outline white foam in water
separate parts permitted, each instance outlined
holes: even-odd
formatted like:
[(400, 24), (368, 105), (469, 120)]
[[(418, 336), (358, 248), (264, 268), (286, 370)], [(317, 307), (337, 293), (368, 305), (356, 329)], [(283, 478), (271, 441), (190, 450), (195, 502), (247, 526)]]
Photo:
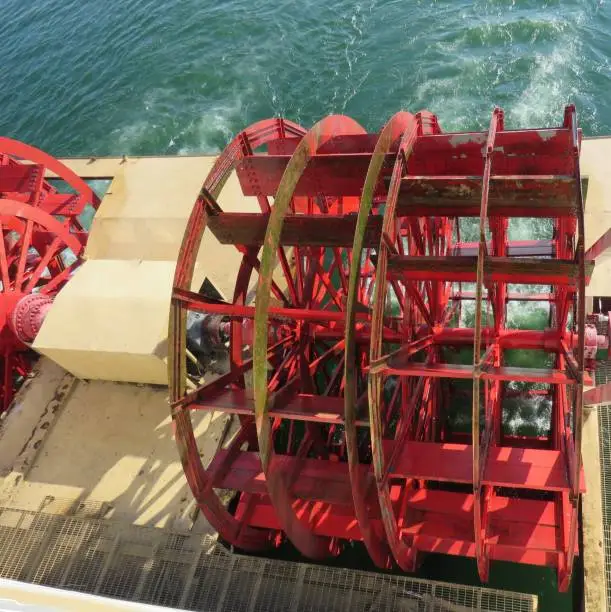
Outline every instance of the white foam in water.
[[(134, 109), (135, 120), (114, 130), (111, 134), (117, 149), (128, 155), (136, 155), (152, 146), (161, 154), (217, 153), (231, 140), (237, 127), (243, 123), (244, 109), (243, 100), (252, 94), (252, 88), (245, 84), (244, 89), (227, 98), (224, 102), (212, 105), (201, 100), (199, 95), (185, 101), (183, 92), (167, 87), (155, 88), (143, 96), (141, 109)], [(180, 108), (175, 105), (178, 100), (181, 104)]]
[(137, 154), (141, 149), (144, 142), (152, 131), (156, 129), (156, 126), (143, 119), (114, 130), (111, 133), (117, 149), (122, 151), (127, 155), (132, 155)]
[(215, 153), (221, 150), (218, 142), (228, 142), (233, 138), (236, 120), (240, 115), (240, 103), (230, 107), (214, 107), (209, 109), (196, 120), (189, 123), (172, 137), (178, 142), (187, 137), (194, 140), (194, 144), (183, 145), (176, 152), (181, 155), (193, 153)]
[(517, 127), (526, 127), (552, 125), (557, 125), (560, 121), (563, 107), (579, 93), (576, 76), (579, 69), (577, 42), (569, 36), (562, 39), (549, 54), (537, 53), (535, 57), (535, 62), (530, 74), (530, 82), (511, 111), (510, 117)]
[[(520, 408), (518, 412), (510, 417), (506, 416), (508, 411), (504, 410), (503, 419), (503, 424), (507, 434), (520, 435), (523, 428), (528, 427), (530, 436), (533, 434), (539, 436), (548, 435), (550, 431), (551, 413), (551, 405), (548, 399), (542, 396), (535, 396), (525, 399), (520, 400)], [(542, 415), (536, 413), (545, 411)], [(537, 415), (533, 419), (533, 413)], [(526, 418), (523, 413), (527, 414)]]

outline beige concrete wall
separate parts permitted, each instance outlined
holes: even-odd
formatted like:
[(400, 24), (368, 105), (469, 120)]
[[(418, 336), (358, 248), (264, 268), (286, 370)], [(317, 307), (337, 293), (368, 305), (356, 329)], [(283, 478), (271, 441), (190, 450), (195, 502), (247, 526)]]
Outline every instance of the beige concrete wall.
[[(203, 156), (198, 157), (126, 158), (63, 160), (78, 173), (89, 178), (112, 178), (111, 184), (93, 221), (86, 253), (86, 262), (59, 294), (34, 345), (37, 351), (49, 357), (80, 378), (166, 384), (167, 332), (172, 281), (179, 250), (187, 222), (202, 184), (216, 158)], [(196, 291), (207, 277), (221, 294), (229, 298), (233, 295), (235, 276), (242, 257), (234, 247), (220, 245), (211, 232), (206, 232), (198, 255), (193, 287)], [(243, 198), (237, 179), (232, 175), (218, 200), (225, 211), (253, 211), (259, 209), (255, 198)]]
[[(604, 540), (603, 536), (598, 416), (596, 407), (586, 406), (584, 410), (582, 453), (586, 483), (586, 493), (582, 499), (582, 518), (585, 610), (589, 612), (603, 612), (607, 609), (606, 602), (606, 585), (604, 561)], [(588, 249), (611, 225), (611, 175), (608, 168), (611, 151), (611, 139), (590, 139), (583, 142), (580, 160), (582, 175), (588, 177), (588, 186), (585, 204), (585, 245)], [(589, 286), (585, 289), (587, 296), (611, 295), (611, 260), (604, 257), (598, 260)]]
[[(587, 250), (611, 225), (611, 173), (609, 169), (609, 160), (611, 156), (611, 138), (584, 140), (580, 159), (582, 175), (588, 178), (587, 198), (585, 204), (585, 245)], [(598, 260), (590, 284), (585, 291), (588, 296), (602, 296), (611, 295), (611, 257), (604, 257)]]
[(87, 259), (135, 259), (172, 261), (176, 258), (187, 220), (203, 182), (214, 161), (212, 157), (167, 157), (163, 158), (129, 158), (118, 166), (116, 173), (93, 222), (86, 252)]
[(120, 381), (134, 381), (165, 384), (167, 379), (164, 359), (167, 353), (168, 308), (175, 265), (174, 262), (130, 260), (89, 260), (84, 263), (64, 291), (60, 292), (35, 342), (35, 348), (80, 378), (90, 378)]

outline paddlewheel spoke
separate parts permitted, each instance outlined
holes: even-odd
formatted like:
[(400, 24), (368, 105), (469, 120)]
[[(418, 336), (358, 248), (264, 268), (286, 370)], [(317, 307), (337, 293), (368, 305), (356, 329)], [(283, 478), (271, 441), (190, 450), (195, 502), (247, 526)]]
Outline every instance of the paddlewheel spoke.
[(9, 273), (7, 255), (5, 241), (5, 234), (3, 225), (0, 221), (0, 232), (2, 236), (2, 240), (0, 240), (0, 275), (2, 283), (3, 291), (7, 291), (11, 284)]

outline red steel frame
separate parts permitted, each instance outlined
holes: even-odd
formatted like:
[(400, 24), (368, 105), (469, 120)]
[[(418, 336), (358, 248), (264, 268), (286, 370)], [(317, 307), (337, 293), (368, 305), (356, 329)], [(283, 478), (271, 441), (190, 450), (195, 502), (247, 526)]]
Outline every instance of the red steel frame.
[[(0, 412), (7, 410), (19, 384), (30, 371), (32, 363), (32, 354), (20, 331), (23, 327), (32, 330), (31, 321), (22, 318), (32, 316), (40, 305), (51, 299), (67, 281), (81, 262), (81, 254), (88, 238), (79, 217), (88, 205), (97, 210), (100, 200), (87, 183), (59, 161), (32, 146), (7, 138), (0, 137), (0, 228), (2, 235), (0, 242), (0, 354), (2, 373)], [(61, 193), (45, 178), (49, 173), (66, 182), (73, 193)], [(25, 297), (38, 295), (28, 307), (23, 301)]]
[[(561, 127), (537, 130), (505, 130), (502, 110), (494, 109), (488, 132), (443, 133), (431, 112), (397, 113), (378, 134), (370, 134), (347, 116), (328, 116), (308, 131), (280, 118), (263, 121), (240, 133), (220, 156), (204, 184), (189, 221), (177, 265), (170, 316), (170, 396), (177, 443), (188, 483), (203, 514), (227, 542), (246, 550), (260, 550), (288, 538), (303, 555), (319, 560), (339, 552), (345, 540), (362, 540), (377, 566), (415, 571), (424, 552), (475, 557), (481, 580), (487, 581), (491, 559), (556, 567), (559, 589), (567, 590), (577, 549), (578, 501), (583, 488), (580, 450), (583, 384), (591, 382), (584, 368), (585, 286), (592, 267), (584, 252), (583, 204), (579, 166), (580, 139), (574, 106), (568, 106)], [(229, 372), (206, 384), (189, 373), (186, 345), (187, 311), (214, 313), (231, 321)], [(190, 285), (204, 230), (209, 228), (222, 244), (233, 244), (243, 256), (231, 301), (206, 299)], [(533, 437), (510, 435), (502, 427), (504, 398), (521, 394), (509, 385), (517, 381), (539, 384), (528, 392), (547, 398), (552, 408), (550, 434)], [(201, 410), (237, 414), (239, 429), (206, 466), (201, 460), (190, 413)], [(549, 302), (550, 321), (546, 330), (508, 328), (507, 302), (515, 299)], [(448, 424), (447, 412), (454, 383), (471, 379), (470, 433), (455, 433)], [(218, 202), (224, 184), (235, 171), (244, 195), (257, 197), (261, 213), (225, 213)], [(509, 222), (514, 217), (552, 218), (553, 234), (548, 240), (509, 241)], [(507, 349), (542, 350), (554, 361), (551, 369), (506, 366)], [(467, 218), (479, 219), (477, 242), (460, 242), (461, 223)], [(471, 365), (448, 363), (449, 350), (472, 346)], [(460, 307), (466, 300), (475, 305), (474, 326), (465, 328)], [(231, 510), (218, 498), (218, 488), (237, 492)], [(518, 293), (513, 285), (545, 285)], [(246, 302), (256, 281), (255, 305)], [(474, 290), (464, 291), (461, 283), (475, 283)]]

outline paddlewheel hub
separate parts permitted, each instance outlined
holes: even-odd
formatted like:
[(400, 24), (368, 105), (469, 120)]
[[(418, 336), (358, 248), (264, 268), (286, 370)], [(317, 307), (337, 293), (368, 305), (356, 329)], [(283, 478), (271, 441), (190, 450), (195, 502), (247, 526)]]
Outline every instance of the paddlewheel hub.
[[(2, 235), (0, 242), (0, 356), (2, 371), (0, 413), (8, 408), (17, 389), (29, 372), (35, 357), (29, 346), (34, 340), (51, 305), (53, 298), (80, 265), (82, 252), (88, 238), (82, 215), (93, 213), (100, 203), (99, 198), (85, 182), (62, 163), (36, 148), (8, 138), (0, 138), (0, 228)], [(51, 180), (61, 181), (66, 189), (59, 189)]]
[[(586, 348), (600, 342), (585, 326), (585, 287), (592, 272), (594, 253), (584, 251), (584, 219), (579, 161), (580, 137), (572, 105), (557, 128), (506, 130), (502, 111), (495, 108), (487, 131), (445, 134), (431, 112), (399, 112), (375, 135), (346, 116), (328, 116), (308, 131), (281, 118), (260, 122), (241, 132), (222, 153), (205, 181), (188, 223), (175, 274), (170, 320), (170, 392), (175, 435), (186, 476), (201, 511), (228, 543), (255, 552), (288, 539), (305, 556), (318, 560), (337, 554), (347, 541), (361, 541), (378, 567), (415, 571), (424, 555), (432, 552), (476, 558), (480, 579), (488, 580), (490, 561), (499, 560), (555, 567), (560, 590), (567, 589), (578, 548), (578, 508), (583, 486), (581, 450), (583, 387), (592, 382), (585, 368)], [(194, 266), (204, 231), (211, 231), (222, 244), (234, 245), (242, 257), (231, 300), (213, 300), (191, 289)], [(206, 384), (191, 363), (198, 357), (187, 349), (187, 318), (194, 313), (219, 317), (225, 327), (230, 359), (228, 372)], [(195, 410), (237, 415), (236, 433), (204, 465), (190, 417)], [(226, 213), (218, 202), (224, 186), (234, 172), (244, 195), (256, 198), (260, 212)], [(548, 235), (531, 241), (517, 235), (518, 221), (530, 218), (544, 220)], [(546, 314), (544, 326), (511, 314), (523, 304), (534, 304)], [(234, 491), (229, 505), (216, 492)]]
[(39, 294), (28, 294), (21, 297), (12, 310), (9, 322), (9, 327), (17, 339), (24, 344), (30, 344), (33, 342), (41, 328), (45, 318), (53, 303), (53, 298), (48, 295), (37, 293)]

